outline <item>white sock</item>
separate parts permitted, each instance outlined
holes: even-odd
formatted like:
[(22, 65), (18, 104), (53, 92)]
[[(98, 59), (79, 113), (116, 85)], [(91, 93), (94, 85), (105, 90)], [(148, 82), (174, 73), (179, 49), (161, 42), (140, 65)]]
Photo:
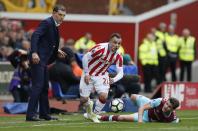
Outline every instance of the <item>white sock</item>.
[(88, 101), (84, 104), (85, 106), (86, 112), (89, 114), (93, 113), (92, 112), (92, 107), (90, 106), (91, 100), (89, 98)]
[(106, 105), (102, 103), (98, 100), (100, 99), (97, 99), (95, 104), (94, 113), (98, 114), (99, 113), (100, 113), (103, 108), (103, 107)]
[(113, 115), (110, 115), (109, 117), (109, 121), (112, 121)]
[(85, 107), (89, 106), (90, 102), (90, 99), (87, 99), (89, 100), (85, 103), (84, 104)]

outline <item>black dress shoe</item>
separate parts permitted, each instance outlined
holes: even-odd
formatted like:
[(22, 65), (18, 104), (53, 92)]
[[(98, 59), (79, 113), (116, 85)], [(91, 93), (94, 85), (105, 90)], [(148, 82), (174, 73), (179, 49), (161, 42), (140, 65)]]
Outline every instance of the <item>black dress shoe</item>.
[(47, 121), (54, 120), (58, 120), (58, 118), (57, 117), (53, 117), (48, 115), (46, 116), (39, 116), (40, 119), (43, 119)]
[(26, 121), (40, 121), (40, 119), (35, 116), (31, 117), (26, 117)]

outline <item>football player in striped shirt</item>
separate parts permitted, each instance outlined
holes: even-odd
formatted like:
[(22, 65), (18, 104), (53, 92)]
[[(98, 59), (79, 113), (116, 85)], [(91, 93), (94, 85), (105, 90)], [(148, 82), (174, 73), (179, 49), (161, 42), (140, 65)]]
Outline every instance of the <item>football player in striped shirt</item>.
[[(110, 37), (109, 42), (104, 43), (100, 43), (98, 44), (87, 52), (83, 57), (82, 61), (83, 65), (83, 74), (81, 78), (80, 85), (80, 89), (81, 103), (85, 106), (86, 112), (84, 115), (86, 118), (90, 119), (94, 122), (98, 123), (100, 122), (97, 117), (95, 113), (100, 113), (106, 102), (106, 100), (108, 96), (109, 89), (111, 84), (118, 81), (119, 80), (123, 77), (123, 60), (122, 56), (118, 51), (122, 41), (121, 35), (117, 33), (113, 33)], [(115, 64), (116, 66), (117, 73), (115, 77), (114, 78), (110, 78), (108, 73), (107, 70), (112, 64)], [(94, 90), (98, 93), (98, 99), (96, 100), (94, 112), (92, 111), (93, 105), (93, 101), (91, 101), (89, 97), (91, 92)]]

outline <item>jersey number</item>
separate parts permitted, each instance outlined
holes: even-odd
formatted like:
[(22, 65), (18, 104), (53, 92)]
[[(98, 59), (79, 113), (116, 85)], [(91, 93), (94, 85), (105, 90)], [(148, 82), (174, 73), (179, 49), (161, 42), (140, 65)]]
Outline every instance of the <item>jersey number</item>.
[(103, 78), (103, 83), (104, 85), (108, 85), (109, 84), (109, 80), (105, 78)]

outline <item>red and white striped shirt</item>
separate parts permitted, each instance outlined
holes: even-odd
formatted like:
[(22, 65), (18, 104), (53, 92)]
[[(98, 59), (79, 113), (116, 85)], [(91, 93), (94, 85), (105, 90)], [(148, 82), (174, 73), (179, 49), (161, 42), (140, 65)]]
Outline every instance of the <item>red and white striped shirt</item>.
[(116, 64), (116, 67), (121, 68), (123, 72), (123, 60), (122, 55), (117, 52), (113, 53), (115, 52), (110, 51), (108, 44), (109, 43), (101, 43), (99, 44), (98, 44), (94, 47), (88, 51), (84, 57), (86, 57), (83, 61), (83, 66), (85, 73), (86, 73), (92, 76), (97, 76), (104, 75), (107, 71), (107, 70), (112, 64)]

